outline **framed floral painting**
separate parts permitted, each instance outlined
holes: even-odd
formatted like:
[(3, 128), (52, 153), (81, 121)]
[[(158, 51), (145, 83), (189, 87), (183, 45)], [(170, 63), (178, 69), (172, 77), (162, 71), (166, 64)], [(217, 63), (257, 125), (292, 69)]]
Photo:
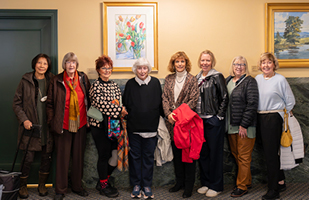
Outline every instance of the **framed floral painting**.
[(265, 50), (268, 52), (273, 52), (278, 59), (280, 67), (309, 67), (309, 3), (266, 3), (265, 12)]
[(130, 71), (133, 64), (138, 58), (143, 57), (147, 58), (151, 65), (153, 71), (157, 71), (158, 69), (157, 19), (157, 2), (103, 2), (103, 54), (110, 56), (114, 64), (114, 71)]

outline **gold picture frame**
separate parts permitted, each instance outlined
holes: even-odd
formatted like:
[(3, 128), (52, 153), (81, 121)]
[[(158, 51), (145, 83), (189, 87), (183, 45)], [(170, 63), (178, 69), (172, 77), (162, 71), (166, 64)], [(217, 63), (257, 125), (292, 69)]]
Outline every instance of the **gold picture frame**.
[(266, 3), (265, 8), (265, 51), (274, 53), (278, 59), (280, 67), (285, 68), (305, 67), (309, 67), (309, 27), (303, 24), (309, 24), (309, 3)]
[(146, 57), (152, 66), (152, 71), (158, 71), (158, 25), (157, 23), (158, 19), (157, 2), (103, 2), (103, 54), (110, 56), (113, 61), (113, 71), (117, 71), (121, 72), (130, 71), (133, 64), (139, 57)]

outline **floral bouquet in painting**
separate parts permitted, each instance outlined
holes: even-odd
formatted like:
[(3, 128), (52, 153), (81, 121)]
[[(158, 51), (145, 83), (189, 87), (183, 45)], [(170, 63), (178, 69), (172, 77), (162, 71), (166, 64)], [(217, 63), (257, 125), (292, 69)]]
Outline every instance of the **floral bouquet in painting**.
[(145, 49), (146, 30), (144, 22), (141, 19), (141, 15), (134, 15), (136, 16), (130, 15), (119, 15), (117, 20), (116, 18), (116, 49), (117, 53), (124, 54), (128, 52), (129, 50), (133, 53), (132, 57), (134, 58), (132, 59), (137, 59), (141, 57), (141, 50)]

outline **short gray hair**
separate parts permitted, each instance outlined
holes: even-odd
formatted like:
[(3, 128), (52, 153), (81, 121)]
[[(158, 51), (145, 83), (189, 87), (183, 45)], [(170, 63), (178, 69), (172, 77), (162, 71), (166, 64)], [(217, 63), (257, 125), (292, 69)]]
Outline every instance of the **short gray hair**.
[(70, 52), (66, 54), (63, 59), (62, 63), (62, 67), (65, 71), (65, 66), (67, 61), (76, 61), (76, 70), (78, 69), (79, 63), (77, 56), (72, 52)]
[(147, 66), (148, 68), (148, 74), (151, 72), (152, 68), (149, 62), (146, 58), (140, 57), (142, 58), (137, 59), (135, 63), (133, 65), (132, 70), (134, 73), (135, 74), (136, 74), (136, 70), (138, 66)]

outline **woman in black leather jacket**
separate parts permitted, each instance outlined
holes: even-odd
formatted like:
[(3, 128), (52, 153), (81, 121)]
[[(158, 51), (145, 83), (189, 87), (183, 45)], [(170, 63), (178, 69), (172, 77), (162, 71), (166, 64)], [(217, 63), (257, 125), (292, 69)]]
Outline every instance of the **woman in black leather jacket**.
[(227, 114), (227, 118), (228, 138), (231, 150), (231, 152), (235, 158), (236, 163), (238, 167), (236, 186), (230, 195), (233, 197), (240, 197), (248, 193), (248, 188), (250, 188), (252, 180), (250, 166), (252, 158), (251, 156), (255, 142), (256, 132), (257, 111), (258, 107), (259, 94), (256, 80), (249, 75), (247, 62), (245, 58), (241, 56), (238, 56), (233, 59), (230, 69), (230, 76), (226, 79), (229, 98), (230, 99)]
[(204, 136), (206, 141), (203, 145), (200, 155), (199, 164), (200, 162), (200, 176), (202, 187), (198, 189), (198, 193), (202, 194), (206, 194), (207, 197), (215, 197), (223, 191), (223, 148), (224, 142), (225, 122), (224, 118), (228, 104), (228, 94), (224, 78), (222, 74), (214, 69), (216, 62), (214, 55), (211, 51), (205, 50), (200, 54), (198, 63), (202, 71), (196, 76), (198, 80), (200, 95), (197, 106), (197, 112), (203, 120), (204, 126)]

